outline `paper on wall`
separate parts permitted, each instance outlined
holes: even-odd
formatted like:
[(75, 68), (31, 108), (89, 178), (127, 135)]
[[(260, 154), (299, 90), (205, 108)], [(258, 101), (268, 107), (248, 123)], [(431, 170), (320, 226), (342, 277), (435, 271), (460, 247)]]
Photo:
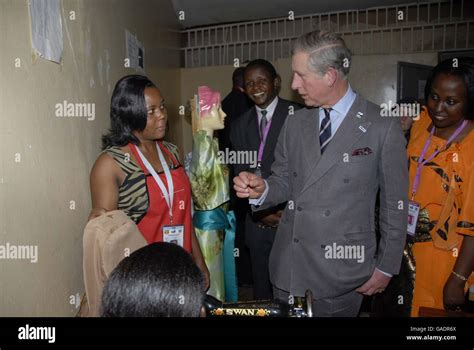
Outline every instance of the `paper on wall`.
[(40, 57), (58, 63), (60, 63), (63, 50), (63, 38), (61, 17), (60, 4), (60, 0), (29, 0), (30, 15), (31, 19), (32, 41), (33, 48)]
[(126, 67), (129, 68), (133, 68), (138, 71), (143, 73), (145, 72), (144, 63), (144, 59), (145, 49), (143, 43), (138, 40), (137, 37), (130, 32), (125, 28), (126, 48), (126, 56), (128, 60)]

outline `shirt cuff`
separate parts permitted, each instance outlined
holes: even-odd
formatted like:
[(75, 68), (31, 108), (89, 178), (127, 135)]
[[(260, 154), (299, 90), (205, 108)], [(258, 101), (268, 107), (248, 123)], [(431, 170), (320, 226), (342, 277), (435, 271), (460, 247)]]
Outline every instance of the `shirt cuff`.
[(385, 272), (380, 270), (381, 269), (376, 268), (377, 270), (388, 277), (392, 278), (394, 276), (392, 274), (388, 273)]
[(249, 199), (249, 204), (254, 206), (257, 207), (261, 205), (262, 205), (265, 200), (269, 190), (269, 188), (268, 184), (266, 180), (264, 180), (265, 184), (265, 190), (262, 195), (258, 198), (254, 199)]

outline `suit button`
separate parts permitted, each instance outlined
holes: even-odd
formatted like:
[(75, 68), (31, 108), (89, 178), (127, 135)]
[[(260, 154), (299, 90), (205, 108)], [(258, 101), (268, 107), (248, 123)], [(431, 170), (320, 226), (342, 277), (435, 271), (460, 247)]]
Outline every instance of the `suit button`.
[(304, 209), (302, 207), (298, 206), (297, 209), (297, 211), (301, 211)]
[(298, 243), (299, 241), (299, 240), (295, 238), (293, 241), (294, 243)]
[(344, 179), (343, 182), (345, 183), (349, 183), (350, 180), (348, 179)]
[(326, 210), (324, 213), (325, 216), (329, 216), (330, 214), (330, 210)]
[(297, 173), (295, 172), (293, 172), (293, 176), (296, 177), (297, 177)]

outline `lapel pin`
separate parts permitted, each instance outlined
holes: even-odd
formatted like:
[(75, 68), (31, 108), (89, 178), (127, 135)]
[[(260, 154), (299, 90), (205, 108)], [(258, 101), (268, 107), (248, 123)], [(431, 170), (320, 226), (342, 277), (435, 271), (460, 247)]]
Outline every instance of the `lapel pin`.
[(359, 129), (363, 132), (365, 133), (367, 131), (362, 125), (358, 127), (360, 128)]

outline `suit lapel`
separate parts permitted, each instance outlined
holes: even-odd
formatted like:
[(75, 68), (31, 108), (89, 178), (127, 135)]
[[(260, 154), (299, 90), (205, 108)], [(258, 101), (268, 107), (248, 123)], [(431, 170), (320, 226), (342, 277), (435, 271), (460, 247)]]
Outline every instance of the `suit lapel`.
[(319, 161), (320, 157), (319, 132), (319, 108), (311, 108), (305, 110), (305, 114), (302, 119), (302, 133), (301, 137), (303, 145), (303, 149), (302, 149), (306, 163), (306, 167), (303, 167), (303, 169), (309, 169), (307, 174), (311, 174), (312, 170)]
[[(319, 159), (313, 168), (301, 192), (305, 191), (310, 186), (316, 182), (328, 171), (335, 165), (342, 161), (345, 153), (351, 154), (351, 146), (367, 131), (371, 123), (363, 116), (366, 112), (365, 104), (361, 98), (357, 95), (356, 99), (350, 109), (341, 125), (339, 127), (336, 133), (326, 148), (323, 156), (319, 156), (319, 137), (314, 137), (317, 142), (318, 153)], [(312, 130), (319, 130), (317, 128)], [(358, 114), (359, 112), (363, 115)]]
[(264, 148), (262, 163), (267, 164), (273, 156), (277, 141), (282, 127), (288, 114), (287, 105), (280, 98), (273, 114), (271, 121), (270, 129), (268, 133)]
[(247, 126), (246, 131), (247, 131), (245, 136), (247, 141), (246, 145), (250, 145), (250, 150), (259, 152), (258, 151), (259, 146), (260, 142), (260, 138), (258, 128), (258, 119), (257, 112), (255, 107), (253, 107), (249, 112), (249, 117)]

